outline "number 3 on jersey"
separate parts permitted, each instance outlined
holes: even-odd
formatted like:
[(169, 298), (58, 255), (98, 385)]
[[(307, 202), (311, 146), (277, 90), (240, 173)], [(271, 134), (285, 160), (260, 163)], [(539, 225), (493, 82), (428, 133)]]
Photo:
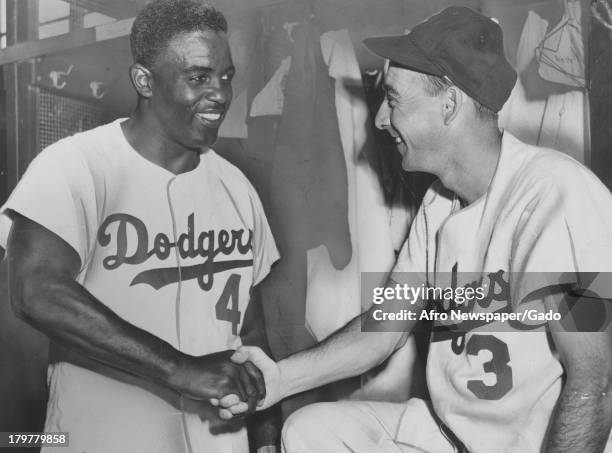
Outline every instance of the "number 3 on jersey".
[(238, 335), (238, 327), (241, 317), (241, 313), (238, 308), (239, 306), (239, 291), (241, 276), (238, 274), (232, 274), (228, 279), (226, 285), (215, 306), (216, 314), (216, 319), (229, 322), (232, 324), (232, 334)]
[(487, 350), (491, 352), (492, 356), (491, 360), (483, 364), (483, 368), (486, 373), (494, 373), (496, 377), (496, 383), (492, 385), (486, 385), (482, 380), (471, 380), (467, 382), (467, 386), (470, 391), (480, 399), (489, 400), (496, 400), (500, 399), (504, 396), (512, 389), (513, 383), (512, 369), (508, 364), (510, 361), (508, 346), (496, 337), (491, 335), (487, 335), (473, 334), (465, 347), (467, 354), (477, 356), (481, 350)]

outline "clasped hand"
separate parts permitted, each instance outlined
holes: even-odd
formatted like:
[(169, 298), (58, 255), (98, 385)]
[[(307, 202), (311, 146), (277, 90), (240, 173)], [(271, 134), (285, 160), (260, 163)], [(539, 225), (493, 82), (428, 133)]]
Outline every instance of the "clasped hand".
[[(257, 369), (259, 378), (263, 373), (263, 379), (256, 382), (263, 384), (263, 392), (259, 392), (259, 397), (256, 404), (256, 410), (261, 410), (266, 409), (280, 400), (280, 370), (277, 364), (266, 355), (259, 347), (251, 346), (242, 346), (230, 357), (231, 361), (237, 366), (242, 366)], [(226, 393), (219, 397), (214, 397), (209, 399), (211, 404), (219, 408), (219, 414), (220, 418), (228, 420), (246, 413), (250, 413), (254, 410), (254, 406), (251, 401), (244, 398), (240, 392), (232, 391)]]
[(176, 389), (183, 395), (193, 400), (207, 400), (217, 406), (219, 401), (227, 395), (232, 395), (234, 399), (238, 399), (241, 404), (235, 411), (236, 415), (254, 412), (258, 403), (266, 398), (266, 388), (263, 374), (250, 360), (239, 361), (230, 359), (236, 354), (232, 349), (215, 353), (197, 357), (188, 357), (182, 361), (173, 377), (172, 387)]

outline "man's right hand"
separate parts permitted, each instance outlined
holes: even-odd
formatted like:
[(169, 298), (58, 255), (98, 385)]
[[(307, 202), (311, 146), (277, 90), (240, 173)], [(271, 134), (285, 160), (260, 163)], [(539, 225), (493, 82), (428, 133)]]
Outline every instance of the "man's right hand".
[[(280, 369), (277, 363), (268, 357), (263, 350), (258, 347), (252, 346), (242, 346), (231, 356), (231, 360), (237, 364), (245, 364), (252, 363), (263, 373), (265, 380), (265, 398), (262, 398), (257, 405), (257, 410), (263, 410), (275, 404), (282, 399), (280, 380)], [(219, 416), (225, 420), (241, 415), (250, 410), (237, 394), (226, 394), (222, 399), (211, 401), (212, 405), (219, 406)]]
[(170, 383), (171, 387), (186, 397), (195, 400), (203, 400), (220, 399), (226, 395), (233, 394), (243, 402), (244, 412), (253, 412), (258, 401), (264, 399), (266, 395), (264, 378), (259, 369), (251, 363), (240, 363), (230, 360), (235, 351), (227, 350), (198, 357), (188, 357), (182, 360)]

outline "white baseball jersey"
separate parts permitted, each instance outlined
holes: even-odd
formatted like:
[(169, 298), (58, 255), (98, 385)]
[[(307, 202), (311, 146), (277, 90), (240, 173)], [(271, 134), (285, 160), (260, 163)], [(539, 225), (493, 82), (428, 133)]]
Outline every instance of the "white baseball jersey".
[[(546, 313), (541, 297), (526, 297), (535, 291), (554, 283), (561, 277), (568, 283), (576, 276), (576, 272), (610, 272), (612, 267), (612, 196), (606, 187), (585, 167), (561, 153), (523, 144), (506, 132), (503, 137), (501, 154), (492, 183), (484, 196), (462, 209), (457, 199), (437, 182), (428, 191), (391, 277), (398, 282), (414, 282), (414, 275), (408, 276), (401, 272), (417, 272), (432, 285), (443, 288), (464, 286), (480, 278), (487, 297), (463, 308), (468, 312), (522, 313), (529, 309)], [(427, 367), (427, 379), (434, 409), (438, 415), (473, 453), (506, 452), (539, 452), (562, 385), (562, 367), (550, 343), (542, 322), (488, 322), (451, 319), (434, 321)], [(608, 273), (599, 289), (601, 297), (611, 297)]]
[[(78, 280), (91, 293), (125, 320), (159, 337), (187, 354), (200, 355), (238, 347), (240, 331), (252, 288), (266, 276), (278, 253), (258, 196), (243, 174), (211, 149), (202, 152), (199, 165), (194, 170), (176, 175), (144, 158), (127, 143), (118, 121), (62, 140), (46, 149), (34, 160), (4, 207), (20, 213), (60, 236), (78, 253), (82, 265)], [(70, 451), (91, 453), (126, 452), (248, 452), (245, 427), (231, 433), (211, 434), (209, 423), (200, 419), (207, 409), (203, 404), (195, 413), (174, 395), (157, 388), (145, 389), (128, 383), (128, 379), (112, 378), (63, 361), (50, 364), (48, 372), (50, 391), (45, 430), (70, 432)]]

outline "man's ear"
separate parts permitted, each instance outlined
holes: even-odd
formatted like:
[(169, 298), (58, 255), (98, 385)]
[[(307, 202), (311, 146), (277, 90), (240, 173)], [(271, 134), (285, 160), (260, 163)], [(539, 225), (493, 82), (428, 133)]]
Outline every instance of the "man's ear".
[(444, 124), (448, 125), (455, 119), (462, 107), (464, 100), (464, 95), (462, 91), (455, 86), (451, 86), (446, 89), (444, 96), (444, 102), (442, 106), (444, 119)]
[(145, 98), (150, 98), (152, 95), (153, 80), (151, 71), (147, 68), (141, 64), (135, 62), (130, 68), (130, 78), (132, 83), (139, 95)]

